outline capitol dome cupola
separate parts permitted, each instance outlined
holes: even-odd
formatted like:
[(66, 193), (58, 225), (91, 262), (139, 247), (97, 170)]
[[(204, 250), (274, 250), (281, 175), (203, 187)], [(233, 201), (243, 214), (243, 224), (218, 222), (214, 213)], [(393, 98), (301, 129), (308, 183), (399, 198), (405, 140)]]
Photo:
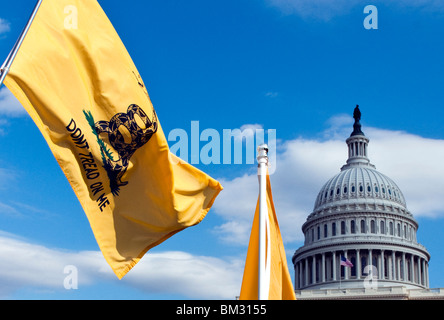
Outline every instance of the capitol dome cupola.
[(353, 117), (355, 121), (353, 127), (354, 129), (350, 136), (346, 141), (348, 148), (348, 157), (347, 164), (342, 167), (341, 170), (349, 168), (353, 166), (368, 166), (374, 168), (376, 167), (371, 164), (368, 155), (368, 148), (369, 140), (362, 131), (360, 121), (361, 117), (361, 113), (358, 104), (354, 110)]
[(387, 207), (391, 207), (395, 211), (412, 218), (413, 217), (407, 208), (404, 196), (397, 184), (390, 178), (378, 171), (368, 158), (368, 150), (369, 140), (362, 131), (360, 121), (361, 113), (357, 105), (353, 114), (355, 121), (353, 126), (354, 130), (346, 141), (348, 148), (348, 158), (345, 165), (343, 165), (339, 173), (327, 181), (321, 189), (317, 196), (312, 214), (309, 215), (308, 220), (327, 213), (336, 212), (342, 207), (351, 208), (366, 208), (367, 210), (374, 211), (382, 210)]
[[(430, 256), (425, 247), (418, 243), (416, 237), (418, 224), (407, 208), (403, 193), (393, 180), (378, 171), (368, 158), (368, 148), (369, 140), (361, 129), (361, 113), (357, 105), (353, 114), (354, 121), (353, 131), (346, 141), (348, 149), (348, 158), (341, 170), (324, 184), (318, 194), (313, 208), (302, 228), (305, 238), (304, 245), (297, 250), (292, 259), (295, 270), (295, 286), (296, 290), (345, 287), (352, 288), (361, 288), (365, 286), (364, 279), (368, 276), (369, 268), (374, 271), (379, 286), (405, 286), (411, 288), (428, 288), (428, 263)], [(340, 263), (343, 258), (348, 259), (354, 267), (345, 268)]]

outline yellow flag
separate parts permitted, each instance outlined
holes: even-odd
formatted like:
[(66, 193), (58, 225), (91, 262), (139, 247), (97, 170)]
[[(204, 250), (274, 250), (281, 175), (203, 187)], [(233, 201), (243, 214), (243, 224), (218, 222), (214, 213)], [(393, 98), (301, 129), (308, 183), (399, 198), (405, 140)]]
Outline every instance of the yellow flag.
[(171, 154), (161, 126), (139, 73), (115, 30), (96, 0), (44, 0), (41, 5), (5, 80), (5, 84), (21, 103), (38, 126), (83, 207), (102, 253), (118, 277), (122, 278), (140, 259), (147, 251), (183, 229), (198, 223), (204, 218), (222, 188), (219, 182)]
[[(269, 286), (268, 291), (268, 300), (294, 300), (296, 299), (290, 275), (288, 270), (285, 252), (281, 236), (273, 202), (269, 176), (267, 173), (267, 204), (268, 212), (266, 242), (266, 248), (269, 248), (266, 253), (266, 259), (268, 259), (269, 271), (267, 272)], [(259, 249), (259, 199), (258, 201), (252, 227), (246, 261), (244, 271), (240, 296), (241, 300), (258, 300), (258, 281)]]

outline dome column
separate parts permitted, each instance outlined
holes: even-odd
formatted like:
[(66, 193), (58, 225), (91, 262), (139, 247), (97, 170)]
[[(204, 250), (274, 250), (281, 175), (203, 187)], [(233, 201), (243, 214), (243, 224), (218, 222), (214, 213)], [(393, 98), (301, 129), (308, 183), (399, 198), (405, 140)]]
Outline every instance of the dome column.
[(302, 288), (303, 284), (303, 262), (302, 260), (298, 262), (298, 268), (299, 266), (298, 273), (299, 280), (298, 283), (298, 287), (301, 288)]
[(406, 276), (406, 265), (405, 252), (402, 252), (402, 277), (403, 281), (406, 281), (407, 277)]
[(397, 280), (401, 281), (401, 258), (397, 258), (395, 254), (396, 263), (397, 271)]
[(384, 254), (384, 250), (381, 250), (380, 261), (381, 261), (380, 266), (381, 266), (380, 275), (380, 279), (385, 279), (385, 267)]
[(422, 284), (422, 262), (421, 264), (422, 258), (418, 257), (418, 284)]
[(323, 252), (322, 254), (322, 258), (321, 271), (322, 273), (321, 280), (323, 284), (326, 280), (325, 273), (326, 268), (325, 267), (325, 252)]
[(428, 264), (429, 264), (426, 260), (425, 264), (426, 280), (425, 286), (428, 288), (429, 286), (429, 268)]
[(356, 249), (356, 275), (357, 279), (361, 279), (361, 268), (360, 253), (360, 249)]
[(416, 275), (416, 281), (414, 281), (418, 284), (420, 284), (420, 257), (418, 256), (416, 256), (416, 261), (415, 266), (416, 264), (416, 271), (415, 269)]
[(397, 276), (396, 271), (396, 254), (394, 250), (392, 252), (392, 280), (396, 280)]
[(301, 288), (303, 285), (304, 274), (303, 273), (304, 270), (303, 265), (303, 261), (301, 260), (298, 264), (299, 269), (298, 272), (299, 279), (298, 283), (298, 287)]
[(316, 283), (316, 255), (314, 254), (312, 258), (312, 276), (311, 283), (314, 284)]
[(333, 270), (333, 281), (336, 281), (336, 254), (334, 250), (332, 253), (332, 258), (333, 264), (332, 262)]
[(295, 284), (295, 289), (298, 289), (299, 287), (299, 263), (295, 263), (297, 264), (294, 264), (294, 270), (295, 276), (294, 280)]
[(387, 259), (387, 274), (388, 280), (393, 280), (392, 263), (391, 258), (388, 254)]
[(367, 266), (370, 266), (370, 269), (373, 264), (372, 257), (372, 249), (367, 250), (369, 251), (368, 254), (368, 259)]

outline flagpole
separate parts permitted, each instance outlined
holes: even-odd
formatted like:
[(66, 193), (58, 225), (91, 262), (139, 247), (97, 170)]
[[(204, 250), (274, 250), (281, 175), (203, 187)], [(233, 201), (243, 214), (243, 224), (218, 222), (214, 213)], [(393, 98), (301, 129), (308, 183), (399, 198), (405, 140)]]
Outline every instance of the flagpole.
[(258, 164), (259, 193), (259, 255), (258, 290), (258, 300), (268, 300), (268, 291), (266, 287), (267, 283), (266, 276), (266, 218), (268, 214), (267, 202), (266, 201), (267, 183), (266, 179), (267, 175), (268, 157), (268, 147), (265, 143), (258, 147), (258, 154), (257, 158)]
[(28, 31), (43, 0), (38, 0), (37, 4), (36, 4), (28, 21), (25, 27), (22, 31), (20, 35), (6, 59), (0, 69), (1, 74), (0, 75), (0, 88), (2, 84), (16, 55)]

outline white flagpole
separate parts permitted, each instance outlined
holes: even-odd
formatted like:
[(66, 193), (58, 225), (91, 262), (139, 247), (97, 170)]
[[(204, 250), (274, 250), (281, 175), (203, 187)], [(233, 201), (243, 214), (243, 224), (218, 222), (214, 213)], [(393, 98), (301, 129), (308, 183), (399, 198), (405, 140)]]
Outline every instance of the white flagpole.
[(3, 64), (0, 69), (1, 74), (0, 75), (0, 88), (2, 84), (16, 55), (28, 31), (43, 0), (38, 0), (37, 4), (36, 4), (28, 21), (26, 25), (8, 56)]
[(261, 300), (268, 300), (268, 291), (269, 281), (267, 280), (266, 265), (266, 224), (268, 213), (266, 198), (266, 194), (267, 190), (266, 186), (267, 182), (266, 179), (267, 175), (268, 157), (268, 145), (263, 144), (258, 147), (258, 154), (257, 158), (258, 162), (259, 195), (259, 254), (258, 299)]

